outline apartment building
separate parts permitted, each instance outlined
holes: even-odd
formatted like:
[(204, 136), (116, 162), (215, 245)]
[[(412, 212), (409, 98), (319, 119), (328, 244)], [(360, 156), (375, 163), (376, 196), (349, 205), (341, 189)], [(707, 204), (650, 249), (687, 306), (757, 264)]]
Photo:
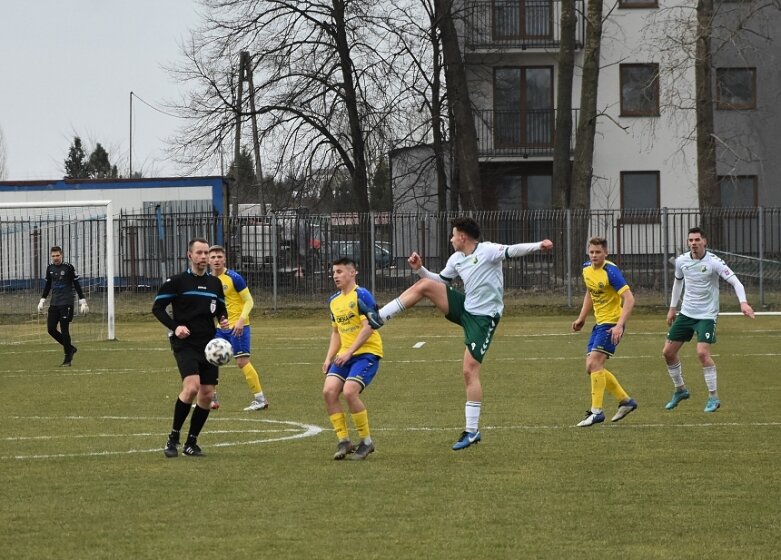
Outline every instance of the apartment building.
[[(620, 0), (605, 3), (598, 95), (591, 204), (594, 209), (669, 208), (698, 206), (697, 181), (694, 51), (696, 28), (695, 3), (691, 0)], [(538, 209), (551, 207), (552, 174), (561, 2), (557, 0), (465, 0), (459, 26), (477, 132), (484, 208), (499, 210)], [(723, 205), (779, 205), (781, 192), (766, 176), (779, 177), (773, 155), (781, 145), (773, 100), (781, 89), (781, 73), (777, 71), (781, 46), (771, 38), (781, 38), (779, 12), (749, 19), (743, 44), (735, 39), (739, 21), (751, 13), (752, 1), (735, 4), (717, 4), (714, 29), (714, 74), (716, 131), (721, 141), (718, 153)], [(425, 173), (426, 146), (395, 152), (397, 209), (436, 209), (433, 173)], [(578, 123), (587, 0), (576, 0), (576, 66), (572, 96), (573, 122)]]

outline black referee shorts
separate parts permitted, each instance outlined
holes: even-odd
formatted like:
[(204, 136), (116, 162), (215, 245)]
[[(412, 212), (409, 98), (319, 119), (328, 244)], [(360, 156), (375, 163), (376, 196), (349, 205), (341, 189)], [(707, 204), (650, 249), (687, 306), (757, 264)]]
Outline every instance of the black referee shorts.
[(183, 378), (193, 375), (199, 375), (201, 385), (218, 385), (219, 368), (206, 360), (203, 349), (179, 342), (174, 348), (174, 354), (182, 380)]

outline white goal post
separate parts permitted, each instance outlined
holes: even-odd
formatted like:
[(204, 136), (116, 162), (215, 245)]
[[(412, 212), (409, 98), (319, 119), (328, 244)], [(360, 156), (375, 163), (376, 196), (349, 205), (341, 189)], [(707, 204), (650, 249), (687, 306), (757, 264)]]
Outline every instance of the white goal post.
[[(84, 227), (78, 225), (89, 220), (105, 220), (105, 239), (99, 240), (106, 244), (104, 252), (82, 240), (86, 245), (85, 251), (101, 253), (96, 257), (95, 272), (103, 263), (101, 276), (105, 275), (106, 306), (105, 304), (106, 336), (107, 340), (115, 340), (115, 257), (113, 216), (111, 200), (74, 200), (66, 201), (0, 203), (0, 226), (10, 230), (2, 232), (6, 243), (13, 243), (11, 247), (0, 245), (0, 250), (20, 252), (22, 258), (34, 258), (26, 244), (25, 236), (30, 236), (30, 232), (22, 231), (26, 219), (31, 223), (39, 222), (54, 223), (59, 233), (52, 237), (56, 243), (46, 238), (52, 245), (78, 240), (83, 234)], [(79, 216), (75, 208), (102, 209), (101, 215), (89, 215)], [(42, 278), (30, 278), (32, 271), (22, 271), (14, 281), (38, 281)], [(63, 247), (66, 262), (70, 260), (67, 247)], [(85, 272), (76, 265), (76, 273), (83, 277)], [(37, 248), (41, 252), (45, 249), (47, 259), (49, 247)], [(30, 211), (36, 209), (40, 210), (35, 217)], [(12, 211), (19, 211), (15, 216), (11, 216)]]

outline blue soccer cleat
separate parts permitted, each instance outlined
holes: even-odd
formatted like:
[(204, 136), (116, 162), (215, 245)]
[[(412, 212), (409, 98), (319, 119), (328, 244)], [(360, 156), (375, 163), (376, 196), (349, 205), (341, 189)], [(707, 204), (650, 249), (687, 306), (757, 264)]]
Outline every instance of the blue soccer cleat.
[(709, 397), (709, 398), (703, 412), (710, 413), (714, 412), (720, 408), (720, 400), (715, 397)]
[(683, 400), (689, 399), (690, 395), (688, 389), (680, 390), (676, 390), (673, 394), (671, 399), (665, 406), (666, 410), (671, 410), (677, 407), (679, 403)]
[(604, 422), (605, 418), (604, 412), (600, 411), (596, 413), (592, 412), (589, 408), (586, 412), (584, 419), (575, 426), (578, 427), (589, 427), (595, 425), (595, 424)]
[(358, 297), (358, 306), (360, 314), (365, 315), (369, 324), (372, 329), (376, 330), (380, 328), (384, 325), (384, 322), (380, 316), (379, 310), (376, 305), (373, 309), (369, 307)]
[(622, 419), (630, 413), (637, 409), (638, 406), (636, 401), (634, 399), (630, 398), (620, 403), (616, 414), (612, 417), (611, 421), (616, 422)]
[(481, 439), (481, 435), (479, 431), (473, 432), (464, 431), (456, 442), (453, 444), (452, 449), (455, 450), (459, 450), (464, 449), (470, 446), (470, 445), (479, 443)]

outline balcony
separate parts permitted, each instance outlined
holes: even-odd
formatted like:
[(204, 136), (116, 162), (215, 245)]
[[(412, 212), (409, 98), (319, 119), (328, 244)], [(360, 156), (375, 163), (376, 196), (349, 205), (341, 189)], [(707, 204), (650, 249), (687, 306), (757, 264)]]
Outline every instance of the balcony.
[[(474, 112), (477, 135), (478, 158), (553, 158), (556, 114), (556, 109), (541, 109), (543, 110), (507, 111), (482, 110)], [(570, 144), (570, 154), (574, 153), (575, 138), (579, 109), (572, 109), (573, 132)]]
[[(489, 52), (494, 51), (510, 52), (531, 49), (558, 49), (560, 44), (561, 1), (557, 0), (481, 0), (473, 1), (467, 0), (465, 12), (465, 47), (471, 51)], [(575, 49), (583, 49), (585, 24), (583, 0), (576, 0), (575, 7), (577, 20), (576, 28)]]

